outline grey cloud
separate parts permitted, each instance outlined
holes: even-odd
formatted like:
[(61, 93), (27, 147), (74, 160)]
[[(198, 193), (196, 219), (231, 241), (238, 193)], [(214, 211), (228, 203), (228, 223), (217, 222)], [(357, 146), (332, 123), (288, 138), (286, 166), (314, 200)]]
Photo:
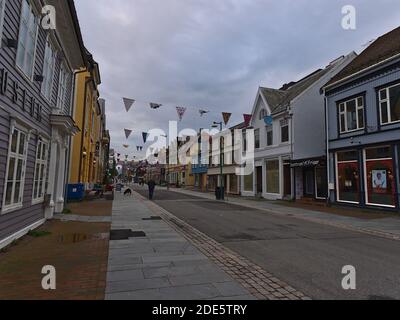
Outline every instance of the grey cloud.
[[(233, 112), (231, 124), (242, 121), (242, 113), (250, 113), (258, 85), (276, 87), (285, 82), (298, 79), (317, 68), (322, 67), (340, 55), (362, 50), (362, 44), (398, 26), (400, 15), (397, 0), (337, 0), (333, 1), (305, 0), (282, 0), (276, 1), (257, 0), (75, 0), (86, 45), (100, 64), (103, 82), (100, 93), (107, 101), (108, 123), (111, 132), (113, 147), (125, 153), (121, 145), (126, 142), (123, 127), (134, 129), (134, 133), (128, 142), (131, 146), (130, 154), (136, 153), (136, 145), (142, 145), (141, 132), (153, 128), (167, 129), (168, 120), (177, 120), (174, 105), (191, 106), (180, 126), (184, 128), (208, 128), (213, 120), (220, 120), (222, 111)], [(358, 28), (354, 31), (344, 31), (341, 27), (341, 7), (350, 3), (356, 7), (358, 16)], [(122, 101), (123, 95), (139, 100), (130, 113), (126, 114)], [(158, 102), (169, 105), (156, 111), (151, 110), (144, 102)], [(211, 113), (200, 119), (198, 108), (210, 109)]]

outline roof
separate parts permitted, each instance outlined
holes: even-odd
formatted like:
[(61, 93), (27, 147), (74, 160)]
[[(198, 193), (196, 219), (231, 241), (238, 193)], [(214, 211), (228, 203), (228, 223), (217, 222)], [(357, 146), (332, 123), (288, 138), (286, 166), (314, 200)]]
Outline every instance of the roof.
[(348, 65), (340, 72), (327, 83), (326, 86), (331, 85), (348, 77), (369, 67), (389, 59), (398, 54), (400, 54), (400, 26), (380, 37), (376, 40), (367, 48), (361, 53)]
[(305, 91), (325, 75), (336, 65), (331, 64), (324, 69), (319, 69), (308, 75), (302, 79), (296, 82), (291, 82), (288, 84), (283, 85), (281, 89), (266, 88), (262, 87), (260, 88), (261, 92), (264, 96), (273, 114), (279, 113), (285, 111), (290, 102)]
[(83, 39), (80, 26), (79, 21), (74, 2), (74, 0), (68, 0), (67, 4), (70, 10), (74, 26), (74, 30), (76, 34), (78, 41), (83, 61), (87, 63), (86, 49), (85, 48)]

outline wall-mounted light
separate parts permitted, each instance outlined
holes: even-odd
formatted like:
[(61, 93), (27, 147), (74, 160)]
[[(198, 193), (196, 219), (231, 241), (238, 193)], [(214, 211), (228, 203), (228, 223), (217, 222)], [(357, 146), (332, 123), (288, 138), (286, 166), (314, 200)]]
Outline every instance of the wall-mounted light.
[(42, 83), (44, 80), (44, 76), (42, 75), (36, 75), (35, 73), (34, 77), (34, 81)]
[(87, 152), (85, 151), (83, 151), (82, 155), (83, 153), (83, 157), (86, 157), (87, 156)]
[(5, 41), (5, 43), (8, 48), (12, 48), (17, 49), (18, 47), (18, 41), (16, 39), (6, 38)]

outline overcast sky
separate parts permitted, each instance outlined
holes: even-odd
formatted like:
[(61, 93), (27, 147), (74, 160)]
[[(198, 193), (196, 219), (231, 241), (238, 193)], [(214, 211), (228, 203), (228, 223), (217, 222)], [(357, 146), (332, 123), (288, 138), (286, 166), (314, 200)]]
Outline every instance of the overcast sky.
[[(327, 1), (315, 0), (140, 0), (75, 0), (85, 44), (99, 63), (102, 79), (100, 94), (106, 101), (108, 127), (111, 133), (112, 146), (122, 154), (137, 155), (136, 146), (143, 146), (141, 132), (154, 128), (168, 129), (168, 120), (177, 120), (175, 106), (186, 106), (188, 110), (183, 120), (179, 124), (180, 128), (209, 128), (212, 121), (221, 120), (221, 112), (233, 112), (230, 126), (243, 121), (242, 113), (250, 113), (259, 86), (278, 88), (284, 83), (299, 79), (316, 69), (325, 67), (331, 60), (355, 50), (358, 54), (369, 41), (399, 26), (400, 13), (398, 0), (331, 0)], [(342, 15), (341, 10), (344, 5), (353, 5), (357, 10), (357, 30), (344, 30), (341, 25)], [(127, 114), (121, 97), (129, 97), (138, 101)], [(156, 111), (149, 109), (148, 102), (161, 103), (165, 106)], [(129, 140), (125, 139), (123, 128), (133, 129), (134, 133)], [(201, 118), (198, 109), (207, 109), (211, 113)], [(129, 150), (123, 149), (122, 144), (130, 144)]]

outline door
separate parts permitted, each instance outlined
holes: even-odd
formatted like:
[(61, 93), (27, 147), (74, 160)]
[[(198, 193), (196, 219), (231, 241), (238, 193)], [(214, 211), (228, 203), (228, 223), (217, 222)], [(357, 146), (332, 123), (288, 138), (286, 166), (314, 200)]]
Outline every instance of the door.
[(307, 197), (314, 197), (315, 191), (314, 169), (315, 168), (307, 168), (305, 169), (304, 170), (304, 196)]
[(284, 196), (291, 196), (292, 192), (291, 181), (291, 169), (290, 164), (285, 164), (284, 167)]
[(327, 168), (325, 167), (318, 167), (315, 169), (316, 191), (316, 198), (319, 199), (326, 199), (327, 197), (327, 190), (328, 186), (327, 175)]
[(263, 178), (262, 177), (262, 167), (257, 167), (256, 170), (257, 192), (258, 194), (262, 194), (263, 190), (262, 183)]

